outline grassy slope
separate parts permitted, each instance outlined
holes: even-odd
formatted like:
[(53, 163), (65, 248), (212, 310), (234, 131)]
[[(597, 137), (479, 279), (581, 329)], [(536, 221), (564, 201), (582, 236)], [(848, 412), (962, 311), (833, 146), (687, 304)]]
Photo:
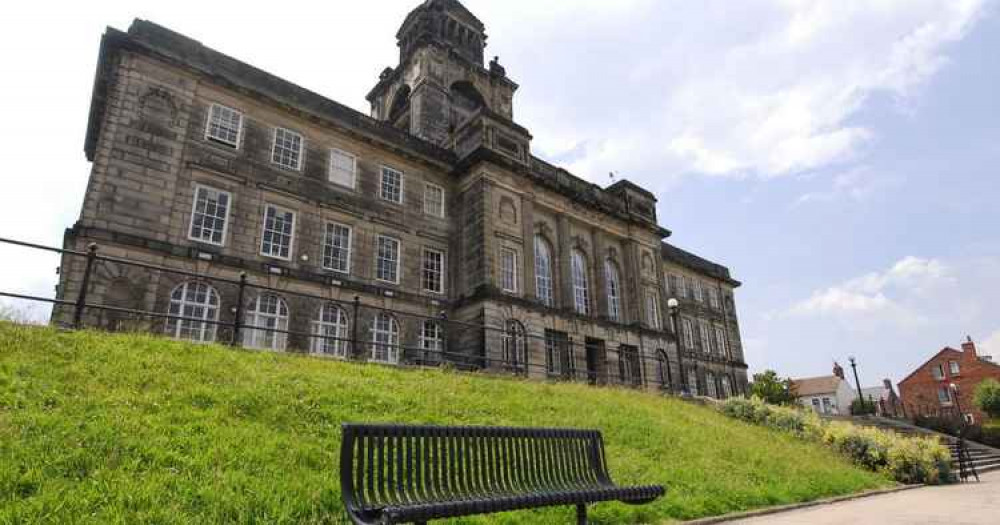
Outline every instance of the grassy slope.
[[(603, 429), (612, 473), (619, 483), (663, 483), (669, 495), (651, 505), (635, 507), (614, 503), (595, 506), (593, 513), (595, 523), (646, 522), (669, 518), (690, 518), (857, 491), (891, 484), (883, 477), (861, 471), (830, 452), (766, 430), (731, 421), (706, 408), (668, 398), (632, 391), (514, 380), (434, 370), (406, 370), (178, 343), (148, 336), (58, 332), (47, 328), (26, 328), (0, 323), (0, 523), (15, 522), (336, 522), (342, 516), (337, 476), (340, 422), (373, 421), (466, 424), (593, 427)], [(572, 522), (571, 510), (563, 508), (471, 519), (466, 522), (541, 523)]]

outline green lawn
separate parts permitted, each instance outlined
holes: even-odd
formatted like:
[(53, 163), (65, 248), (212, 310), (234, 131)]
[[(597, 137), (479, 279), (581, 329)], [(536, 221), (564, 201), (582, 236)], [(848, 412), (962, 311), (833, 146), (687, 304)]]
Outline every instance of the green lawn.
[[(449, 424), (589, 427), (603, 430), (612, 473), (619, 483), (659, 483), (668, 486), (668, 495), (653, 504), (635, 507), (614, 503), (596, 505), (591, 513), (595, 523), (652, 522), (698, 517), (848, 493), (892, 484), (884, 477), (855, 468), (833, 452), (788, 436), (727, 419), (705, 407), (636, 391), (523, 381), (438, 370), (408, 370), (174, 342), (146, 335), (111, 335), (89, 332), (72, 333), (0, 323), (0, 523), (216, 523), (336, 523), (343, 519), (338, 483), (339, 427), (345, 420)], [(461, 522), (536, 523), (571, 523), (573, 515), (569, 507), (468, 519)]]

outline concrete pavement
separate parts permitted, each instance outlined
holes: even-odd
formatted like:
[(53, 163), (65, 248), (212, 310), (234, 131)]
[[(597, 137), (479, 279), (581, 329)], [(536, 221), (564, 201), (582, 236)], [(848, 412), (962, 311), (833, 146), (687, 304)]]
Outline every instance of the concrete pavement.
[(1000, 523), (1000, 470), (981, 475), (982, 482), (928, 487), (807, 508), (747, 519), (731, 521), (726, 523), (754, 525), (846, 525), (863, 525), (869, 523), (883, 525), (937, 524), (948, 525), (994, 525)]

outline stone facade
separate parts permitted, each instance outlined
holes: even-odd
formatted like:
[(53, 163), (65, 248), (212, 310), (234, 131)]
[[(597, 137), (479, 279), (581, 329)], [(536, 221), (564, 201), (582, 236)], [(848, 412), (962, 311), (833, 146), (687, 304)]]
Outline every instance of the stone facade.
[[(603, 189), (530, 155), (531, 133), (514, 122), (513, 97), (517, 87), (496, 60), (484, 67), (485, 27), (455, 0), (428, 0), (408, 15), (399, 32), (400, 64), (384, 71), (368, 96), (372, 116), (366, 116), (154, 24), (137, 19), (127, 33), (111, 29), (103, 36), (85, 150), (93, 165), (80, 219), (65, 235), (65, 248), (81, 250), (96, 241), (102, 254), (192, 272), (201, 280), (101, 260), (92, 277), (88, 302), (163, 313), (184, 305), (185, 282), (211, 286), (209, 316), (228, 323), (236, 316), (237, 287), (211, 279), (235, 279), (245, 271), (251, 281), (279, 289), (288, 336), (279, 349), (311, 349), (325, 299), (346, 304), (359, 300), (358, 320), (346, 310), (349, 332), (375, 338), (377, 311), (393, 312), (401, 352), (392, 362), (407, 362), (424, 340), (425, 322), (446, 318), (443, 360), (476, 368), (668, 389), (720, 396), (746, 391), (747, 377), (733, 298), (737, 285), (727, 269), (663, 242), (671, 233), (656, 223), (656, 196), (625, 180)], [(140, 320), (122, 312), (88, 312), (85, 322), (113, 329), (154, 329), (191, 337), (174, 323)], [(84, 259), (65, 256), (57, 296), (71, 300), (79, 293)], [(331, 266), (331, 253), (345, 254), (331, 237), (332, 230), (350, 237), (345, 267)], [(221, 326), (197, 337), (227, 340), (229, 327)], [(241, 311), (261, 313), (256, 294), (248, 295)], [(374, 356), (360, 346), (349, 353), (358, 360)], [(57, 307), (54, 322), (67, 322), (71, 313)], [(441, 282), (428, 287), (429, 263)], [(217, 212), (213, 229), (200, 229)], [(542, 264), (538, 246), (550, 256)]]
[[(900, 397), (907, 415), (914, 417), (918, 415), (939, 416), (957, 416), (960, 405), (962, 415), (971, 423), (978, 424), (984, 422), (984, 415), (975, 405), (973, 401), (975, 389), (981, 382), (989, 378), (1000, 380), (1000, 367), (988, 357), (978, 355), (974, 342), (969, 338), (961, 346), (961, 350), (946, 347), (916, 369), (898, 384)], [(949, 385), (955, 385), (958, 389), (957, 400)]]

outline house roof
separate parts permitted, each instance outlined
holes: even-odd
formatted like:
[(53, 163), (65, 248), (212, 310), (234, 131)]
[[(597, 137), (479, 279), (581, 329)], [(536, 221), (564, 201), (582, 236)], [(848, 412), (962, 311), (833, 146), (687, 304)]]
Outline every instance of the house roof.
[(837, 376), (826, 376), (797, 379), (793, 379), (792, 386), (794, 392), (796, 396), (804, 396), (831, 393), (835, 393), (842, 379)]
[(725, 266), (713, 262), (668, 243), (664, 242), (661, 245), (661, 255), (663, 259), (670, 261), (700, 273), (722, 280), (735, 287), (741, 286), (741, 283), (731, 277), (729, 269)]
[(870, 398), (879, 400), (880, 399), (888, 399), (890, 391), (883, 386), (872, 387), (862, 388), (862, 397), (866, 399)]

